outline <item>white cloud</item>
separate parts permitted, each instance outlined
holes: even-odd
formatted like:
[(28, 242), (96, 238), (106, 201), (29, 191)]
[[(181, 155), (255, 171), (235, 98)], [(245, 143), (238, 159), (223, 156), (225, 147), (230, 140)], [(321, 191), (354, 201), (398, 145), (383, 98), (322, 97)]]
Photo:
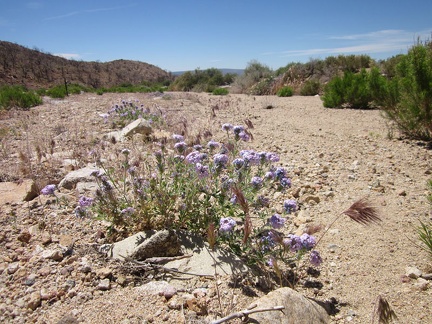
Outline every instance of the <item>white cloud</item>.
[(54, 20), (61, 19), (77, 15), (79, 15), (87, 13), (93, 13), (97, 12), (108, 11), (119, 10), (129, 8), (134, 6), (137, 4), (131, 4), (129, 5), (113, 7), (98, 8), (92, 9), (88, 9), (79, 11), (75, 11), (60, 15), (46, 18), (43, 20)]
[(403, 30), (389, 29), (387, 30), (382, 30), (361, 34), (357, 34), (333, 36), (327, 37), (321, 40), (325, 44), (326, 42), (339, 43), (339, 46), (291, 50), (276, 52), (271, 52), (263, 53), (263, 55), (277, 55), (281, 57), (306, 56), (310, 57), (318, 55), (349, 54), (347, 53), (362, 53), (366, 54), (377, 53), (393, 53), (398, 54), (407, 51), (416, 41), (418, 37), (423, 40), (429, 38), (432, 30), (428, 30), (413, 32)]
[(61, 57), (68, 59), (71, 59), (76, 60), (81, 58), (82, 57), (78, 54), (68, 53), (57, 53), (53, 54), (53, 55)]

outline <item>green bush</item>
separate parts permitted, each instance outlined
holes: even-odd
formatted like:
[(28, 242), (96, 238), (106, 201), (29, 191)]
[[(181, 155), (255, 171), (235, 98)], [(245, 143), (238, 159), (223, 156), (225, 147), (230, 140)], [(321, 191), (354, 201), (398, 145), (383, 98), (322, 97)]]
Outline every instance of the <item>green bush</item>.
[(342, 107), (359, 108), (371, 108), (376, 106), (385, 101), (388, 88), (388, 81), (382, 76), (377, 68), (372, 68), (370, 72), (368, 72), (363, 68), (359, 73), (345, 72), (342, 78), (338, 76), (332, 79), (326, 86), (322, 98), (324, 106), (330, 108)]
[(224, 76), (220, 70), (215, 68), (209, 68), (211, 69), (203, 70), (197, 69), (193, 72), (189, 71), (184, 73), (175, 79), (175, 80), (170, 86), (170, 90), (177, 91), (184, 91), (207, 92), (212, 92), (216, 87), (224, 85), (232, 79), (233, 75)]
[(277, 91), (277, 96), (282, 97), (289, 97), (293, 95), (293, 89), (291, 87), (285, 86), (281, 88)]
[(313, 96), (319, 94), (319, 93), (321, 86), (320, 82), (316, 80), (309, 80), (307, 81), (306, 81), (300, 91), (300, 94), (303, 96)]
[(396, 69), (396, 76), (392, 87), (393, 105), (388, 105), (385, 109), (388, 117), (395, 122), (399, 129), (406, 135), (412, 138), (427, 140), (432, 140), (432, 42), (429, 40), (423, 43), (420, 41), (409, 50), (407, 55), (401, 57)]
[(217, 88), (215, 89), (214, 89), (212, 93), (214, 94), (212, 95), (227, 95), (229, 93), (228, 89), (224, 88)]
[(0, 89), (0, 110), (5, 109), (7, 110), (11, 108), (16, 107), (26, 109), (36, 106), (42, 103), (42, 99), (37, 93), (33, 91), (29, 91), (21, 86), (2, 86)]

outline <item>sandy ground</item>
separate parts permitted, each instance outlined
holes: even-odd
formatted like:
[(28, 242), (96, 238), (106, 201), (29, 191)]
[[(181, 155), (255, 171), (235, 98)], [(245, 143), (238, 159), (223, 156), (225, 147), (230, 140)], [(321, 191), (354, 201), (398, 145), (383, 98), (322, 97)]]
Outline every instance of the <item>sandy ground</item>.
[[(338, 312), (331, 317), (334, 323), (370, 323), (378, 297), (382, 296), (388, 301), (398, 317), (398, 323), (432, 323), (432, 283), (406, 277), (406, 267), (416, 267), (424, 273), (432, 273), (432, 260), (420, 248), (416, 231), (419, 221), (431, 221), (431, 208), (426, 199), (426, 183), (432, 173), (431, 152), (420, 142), (401, 139), (396, 131), (389, 129), (379, 110), (332, 110), (323, 108), (320, 97), (300, 97), (280, 98), (272, 96), (257, 97), (242, 95), (214, 96), (206, 94), (172, 93), (169, 99), (159, 99), (143, 94), (105, 94), (101, 96), (85, 94), (70, 97), (64, 100), (49, 100), (28, 112), (13, 112), (2, 118), (0, 126), (8, 131), (2, 138), (2, 180), (22, 178), (22, 152), (27, 153), (36, 161), (35, 147), (39, 145), (44, 153), (51, 151), (58, 159), (79, 158), (85, 163), (93, 140), (110, 130), (100, 116), (123, 99), (136, 99), (152, 109), (158, 108), (171, 115), (173, 133), (184, 129), (185, 124), (190, 133), (209, 128), (215, 135), (222, 123), (243, 124), (246, 119), (253, 123), (251, 148), (277, 152), (281, 157), (281, 164), (289, 170), (293, 189), (298, 188), (319, 198), (319, 203), (301, 203), (301, 219), (309, 224), (329, 225), (338, 215), (358, 199), (366, 197), (379, 209), (382, 222), (378, 225), (363, 226), (344, 216), (338, 219), (320, 243), (319, 249), (324, 260), (318, 279), (321, 288), (298, 287), (299, 292), (322, 301), (335, 300)], [(52, 210), (36, 198), (34, 203), (7, 203), (1, 206), (1, 234), (0, 315), (2, 322), (73, 323), (79, 321), (89, 323), (194, 322), (204, 322), (220, 311), (215, 285), (221, 288), (223, 312), (238, 311), (253, 301), (243, 290), (229, 287), (223, 280), (203, 282), (195, 280), (189, 288), (203, 286), (208, 289), (210, 315), (197, 317), (182, 309), (171, 309), (163, 297), (149, 295), (130, 285), (122, 286), (114, 283), (108, 291), (95, 289), (94, 278), (80, 274), (78, 260), (70, 262), (71, 272), (61, 270), (68, 267), (67, 262), (39, 261), (31, 257), (44, 235), (35, 236), (26, 245), (16, 240), (20, 233), (43, 220), (54, 245), (64, 235), (76, 238), (78, 255), (88, 257), (94, 268), (106, 266), (94, 253), (84, 249), (85, 244), (95, 241), (95, 234), (102, 226), (94, 220), (77, 221), (71, 210)], [(68, 278), (76, 282), (75, 294), (48, 299), (33, 311), (26, 306), (31, 294), (38, 289), (51, 290)], [(42, 157), (43, 171), (52, 166), (53, 179), (61, 178), (66, 172)], [(36, 284), (31, 287), (22, 284), (31, 273), (36, 274)], [(17, 262), (21, 269), (11, 274), (10, 265)], [(33, 210), (28, 206), (32, 204), (40, 205)], [(253, 287), (257, 296), (263, 293)]]

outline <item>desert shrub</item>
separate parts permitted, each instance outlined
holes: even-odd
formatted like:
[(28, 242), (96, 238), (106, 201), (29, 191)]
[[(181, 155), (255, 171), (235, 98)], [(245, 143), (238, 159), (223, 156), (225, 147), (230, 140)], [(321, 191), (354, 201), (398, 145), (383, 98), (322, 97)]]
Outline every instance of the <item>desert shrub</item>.
[(26, 109), (39, 105), (43, 102), (39, 94), (34, 91), (30, 91), (20, 86), (0, 86), (0, 110), (4, 109), (7, 110), (11, 108), (16, 107)]
[(324, 90), (324, 93), (322, 97), (324, 107), (330, 108), (341, 107), (343, 103), (344, 105), (345, 100), (344, 99), (345, 85), (342, 78), (337, 76), (332, 79), (326, 86)]
[(214, 89), (212, 93), (215, 95), (227, 95), (229, 93), (228, 89), (224, 88), (218, 88)]
[(270, 77), (269, 78), (265, 78), (261, 80), (252, 86), (247, 92), (248, 94), (261, 96), (262, 95), (268, 95), (272, 94), (273, 83), (273, 79), (274, 78)]
[(432, 140), (432, 42), (429, 40), (423, 43), (419, 41), (408, 51), (407, 55), (401, 57), (396, 69), (397, 71), (393, 86), (393, 97), (396, 97), (393, 104), (385, 107), (385, 112), (390, 119), (395, 122), (399, 129), (406, 135), (413, 138), (428, 140)]
[(169, 88), (174, 91), (184, 91), (207, 92), (212, 92), (216, 87), (224, 85), (231, 80), (233, 76), (229, 75), (225, 77), (219, 69), (213, 68), (208, 69), (204, 70), (197, 69), (193, 72), (189, 71), (184, 73), (175, 79)]
[(281, 88), (277, 91), (277, 96), (282, 97), (291, 97), (293, 94), (293, 89), (291, 87), (285, 86)]
[(303, 96), (313, 96), (319, 94), (321, 86), (320, 82), (316, 80), (307, 80), (302, 87), (300, 91), (300, 94)]
[(52, 98), (65, 98), (67, 94), (66, 89), (64, 85), (59, 85), (46, 90), (46, 95), (50, 96)]
[[(248, 63), (248, 64), (242, 75), (237, 76), (232, 85), (232, 91), (235, 93), (243, 93), (268, 94), (266, 90), (270, 91), (268, 84), (268, 81), (270, 81), (273, 75), (272, 70), (267, 66), (260, 63), (256, 61), (252, 61)], [(260, 81), (264, 81), (262, 85), (257, 85)], [(251, 88), (255, 87), (258, 89), (252, 90)]]
[(378, 68), (372, 68), (370, 72), (368, 72), (363, 68), (359, 73), (345, 72), (342, 78), (338, 76), (332, 79), (326, 86), (322, 98), (324, 106), (330, 108), (340, 107), (361, 108), (370, 108), (380, 104), (387, 98), (386, 93), (388, 90), (387, 80), (379, 72)]

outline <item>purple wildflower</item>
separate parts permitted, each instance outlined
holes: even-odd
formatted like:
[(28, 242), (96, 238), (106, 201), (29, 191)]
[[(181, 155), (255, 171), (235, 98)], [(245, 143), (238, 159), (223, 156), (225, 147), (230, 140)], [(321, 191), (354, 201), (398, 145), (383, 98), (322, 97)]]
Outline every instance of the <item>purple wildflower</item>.
[(245, 163), (245, 160), (241, 158), (238, 158), (234, 159), (232, 163), (237, 170), (243, 167)]
[(229, 190), (233, 184), (234, 182), (234, 180), (230, 178), (226, 178), (222, 180), (222, 185), (221, 183), (222, 190)]
[(137, 168), (136, 166), (132, 166), (128, 168), (127, 171), (130, 175), (134, 176)]
[(286, 177), (286, 170), (282, 167), (277, 167), (275, 171), (275, 176), (276, 174), (277, 179), (279, 179), (279, 180), (285, 177)]
[(234, 206), (237, 202), (237, 197), (234, 193), (230, 199), (230, 201)]
[(289, 234), (287, 239), (284, 239), (283, 242), (285, 246), (289, 247), (292, 252), (296, 252), (300, 251), (303, 247), (303, 245), (301, 239), (298, 235), (290, 234)]
[(297, 209), (297, 204), (295, 200), (287, 199), (289, 200), (285, 200), (283, 206), (285, 210), (285, 212), (289, 214), (296, 211)]
[(258, 165), (260, 162), (260, 158), (258, 154), (255, 151), (251, 150), (242, 150), (240, 153), (240, 154), (245, 161), (250, 165)]
[(136, 210), (132, 207), (128, 207), (126, 208), (122, 210), (121, 209), (121, 214), (124, 216), (131, 216), (135, 211)]
[(222, 130), (227, 132), (231, 130), (232, 128), (233, 130), (233, 125), (228, 123), (224, 123), (222, 126)]
[(80, 207), (82, 207), (82, 208), (91, 206), (94, 200), (95, 199), (88, 197), (82, 196), (80, 197), (78, 202)]
[(185, 159), (187, 163), (195, 164), (201, 162), (201, 153), (198, 151), (193, 151), (187, 155)]
[(203, 146), (199, 144), (196, 144), (192, 147), (197, 151), (199, 151), (203, 149)]
[(279, 162), (280, 158), (279, 157), (276, 153), (271, 152), (267, 152), (266, 155), (266, 160), (269, 162)]
[(266, 252), (270, 250), (271, 248), (275, 246), (275, 243), (273, 237), (270, 232), (268, 235), (264, 236), (262, 236), (260, 240), (261, 248), (262, 252)]
[(234, 127), (233, 125), (233, 130), (234, 134), (239, 135), (239, 133), (243, 132), (245, 130), (244, 126), (240, 125), (235, 125)]
[(183, 142), (184, 142), (184, 136), (177, 134), (173, 134), (172, 136), (173, 138), (176, 143)]
[(274, 259), (275, 258), (271, 257), (267, 260), (267, 264), (269, 267), (273, 267), (274, 265)]
[(220, 223), (220, 229), (219, 227), (220, 232), (224, 233), (228, 233), (232, 232), (232, 231), (236, 225), (236, 221), (230, 217), (226, 217), (228, 218), (221, 218)]
[(280, 185), (285, 188), (287, 187), (290, 188), (291, 186), (291, 180), (289, 178), (285, 177), (284, 176), (281, 180), (280, 178)]
[(54, 184), (50, 184), (46, 186), (41, 190), (41, 193), (44, 195), (54, 195), (55, 189), (56, 189), (56, 185)]
[(228, 161), (228, 156), (225, 154), (218, 154), (220, 153), (213, 155), (213, 160), (216, 166), (219, 167), (225, 167)]
[(269, 207), (270, 203), (270, 199), (264, 196), (260, 195), (259, 197), (258, 195), (256, 202), (258, 206), (267, 207)]
[(213, 150), (214, 149), (218, 148), (220, 145), (220, 143), (213, 140), (210, 140), (207, 145), (207, 147), (208, 147)]
[(177, 142), (174, 146), (174, 147), (179, 153), (183, 153), (187, 147), (187, 144), (183, 141), (179, 141), (181, 142)]
[(323, 261), (318, 251), (314, 250), (310, 252), (310, 263), (315, 266), (319, 266)]
[(245, 132), (240, 132), (238, 135), (241, 140), (246, 142), (250, 140), (250, 136)]
[(271, 226), (275, 229), (279, 229), (283, 227), (285, 223), (286, 219), (282, 217), (278, 214), (276, 213), (271, 216), (270, 221)]
[(310, 235), (306, 233), (305, 233), (301, 235), (300, 238), (302, 242), (303, 247), (307, 249), (307, 250), (311, 250), (315, 245), (316, 244), (316, 240), (315, 237)]
[(274, 172), (270, 171), (268, 171), (264, 176), (265, 179), (270, 180), (274, 179), (275, 177), (275, 176)]
[(198, 175), (200, 178), (204, 178), (208, 176), (209, 174), (209, 167), (200, 163), (196, 163), (195, 166), (196, 171)]
[(261, 187), (262, 186), (262, 182), (263, 182), (262, 178), (255, 176), (253, 177), (252, 177), (251, 181), (251, 185), (255, 188), (257, 189)]

